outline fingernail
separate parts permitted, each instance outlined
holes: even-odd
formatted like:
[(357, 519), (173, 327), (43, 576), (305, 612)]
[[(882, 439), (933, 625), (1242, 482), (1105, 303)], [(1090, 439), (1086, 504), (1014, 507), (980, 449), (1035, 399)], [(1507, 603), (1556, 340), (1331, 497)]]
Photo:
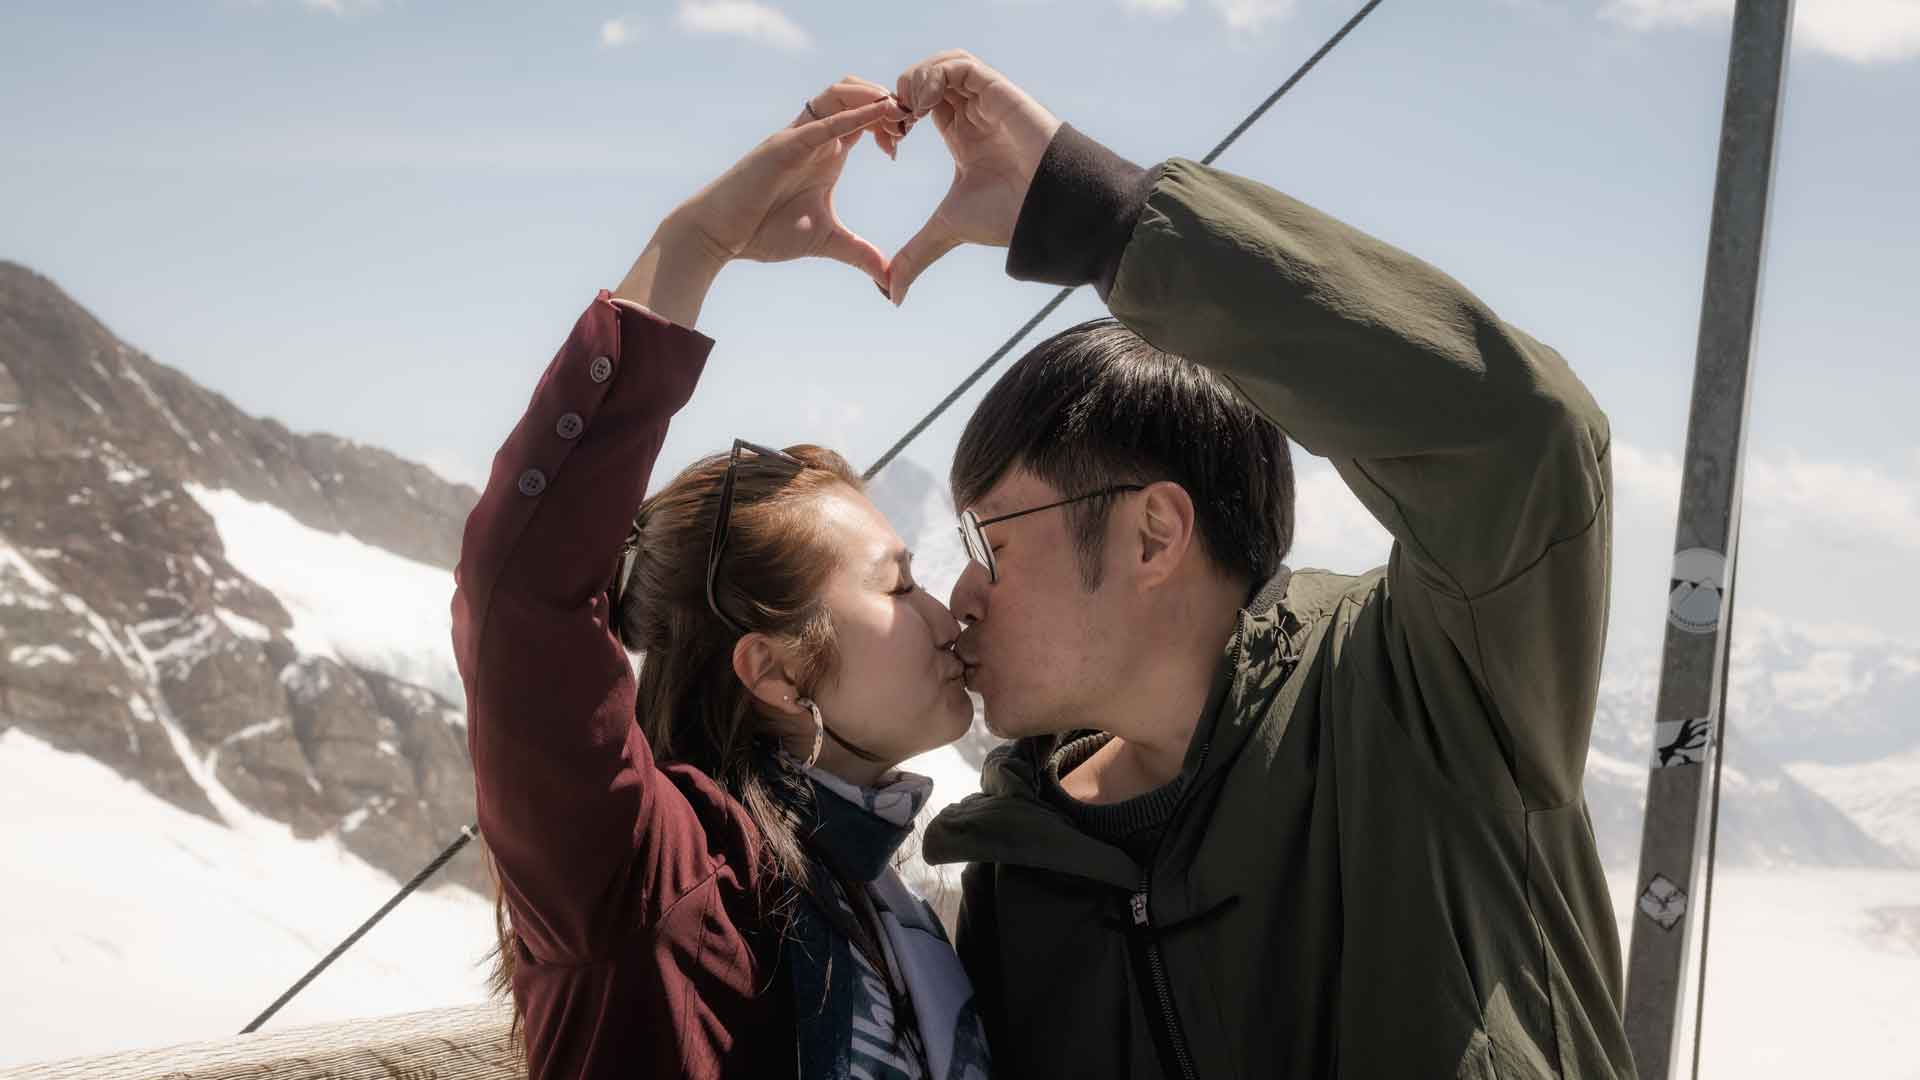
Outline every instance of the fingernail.
[(891, 297), (886, 287), (878, 282), (875, 282), (876, 287), (882, 296), (891, 302)]

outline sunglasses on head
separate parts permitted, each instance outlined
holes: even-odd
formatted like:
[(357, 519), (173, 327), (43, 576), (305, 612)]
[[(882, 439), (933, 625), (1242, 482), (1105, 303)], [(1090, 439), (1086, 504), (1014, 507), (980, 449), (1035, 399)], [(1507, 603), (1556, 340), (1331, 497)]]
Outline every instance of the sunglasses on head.
[(722, 611), (717, 598), (716, 584), (729, 530), (738, 462), (744, 449), (764, 457), (774, 458), (801, 468), (805, 467), (803, 462), (784, 451), (736, 438), (733, 443), (728, 465), (721, 488), (714, 528), (707, 558), (705, 589), (709, 609), (737, 634), (746, 634), (748, 629)]
[[(743, 450), (789, 463), (803, 469), (805, 463), (784, 451), (735, 438), (721, 489), (713, 531), (707, 556), (705, 586), (706, 598), (710, 609), (726, 625), (737, 633), (746, 634), (746, 628), (724, 613), (719, 606), (717, 594), (717, 578), (728, 535), (738, 462)], [(622, 548), (621, 563), (615, 595), (615, 605), (619, 603), (627, 590), (640, 539), (637, 524), (629, 533)]]

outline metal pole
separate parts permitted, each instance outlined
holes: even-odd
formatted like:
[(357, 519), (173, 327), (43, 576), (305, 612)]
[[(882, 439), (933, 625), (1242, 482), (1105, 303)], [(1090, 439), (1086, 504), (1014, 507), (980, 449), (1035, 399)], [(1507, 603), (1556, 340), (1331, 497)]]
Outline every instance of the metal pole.
[(1729, 586), (1739, 533), (1741, 476), (1751, 389), (1749, 366), (1760, 294), (1770, 190), (1794, 0), (1738, 0), (1735, 11), (1672, 575), (1641, 851), (1636, 918), (1632, 922), (1624, 1024), (1641, 1080), (1667, 1080), (1682, 1061), (1681, 1016), (1691, 957), (1688, 939), (1704, 830), (1711, 790), (1707, 765), (1718, 752), (1724, 671), (1730, 644)]
[(357, 942), (400, 903), (441, 869), (470, 841), (479, 836), (477, 823), (463, 827), (454, 841), (420, 871), (380, 908), (311, 968), (239, 1032), (242, 1036), (253, 1033)]

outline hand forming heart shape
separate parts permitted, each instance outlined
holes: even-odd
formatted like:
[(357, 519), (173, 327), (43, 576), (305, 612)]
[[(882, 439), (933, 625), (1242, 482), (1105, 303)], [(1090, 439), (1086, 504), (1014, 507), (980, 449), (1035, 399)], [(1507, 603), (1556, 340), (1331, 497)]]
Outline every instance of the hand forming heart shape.
[(887, 284), (888, 297), (898, 306), (912, 284), (927, 267), (963, 243), (1008, 247), (1022, 204), (1047, 147), (1062, 122), (1003, 75), (963, 50), (942, 52), (907, 69), (899, 78), (895, 97), (917, 117), (931, 114), (955, 162), (952, 186), (925, 224), (889, 261)]
[[(717, 262), (738, 258), (770, 262), (825, 256), (866, 272), (897, 306), (919, 274), (949, 251), (965, 242), (1007, 247), (1028, 188), (1059, 121), (1005, 77), (964, 51), (942, 52), (906, 70), (892, 95), (877, 85), (850, 75), (811, 100), (788, 128), (775, 133), (681, 206), (673, 216), (700, 236)], [(890, 157), (918, 117), (931, 115), (955, 161), (954, 182), (925, 224), (891, 259), (840, 221), (831, 198), (849, 153), (867, 130)]]

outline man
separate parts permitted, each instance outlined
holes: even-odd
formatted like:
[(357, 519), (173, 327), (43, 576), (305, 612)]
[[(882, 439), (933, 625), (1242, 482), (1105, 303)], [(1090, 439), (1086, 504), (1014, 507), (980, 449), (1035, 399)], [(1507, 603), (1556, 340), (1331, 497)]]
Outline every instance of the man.
[[(988, 758), (980, 793), (947, 810), (927, 831), (928, 860), (966, 863), (958, 947), (976, 985), (999, 1074), (1020, 1077), (1613, 1077), (1633, 1074), (1622, 1029), (1619, 945), (1580, 787), (1605, 634), (1610, 538), (1608, 423), (1565, 363), (1436, 270), (1260, 184), (1177, 159), (1143, 171), (1062, 124), (1003, 76), (965, 53), (947, 53), (907, 70), (897, 94), (918, 116), (932, 113), (957, 162), (953, 190), (889, 268), (895, 303), (930, 262), (962, 242), (1006, 245), (1014, 278), (1095, 286), (1117, 320), (1077, 327), (1036, 348), (983, 400), (961, 440), (950, 478), (975, 558), (951, 597), (965, 630), (958, 646), (996, 732), (1017, 739)], [(1387, 566), (1357, 577), (1282, 567), (1292, 528), (1292, 481), (1281, 431), (1327, 459), (1396, 540)]]

